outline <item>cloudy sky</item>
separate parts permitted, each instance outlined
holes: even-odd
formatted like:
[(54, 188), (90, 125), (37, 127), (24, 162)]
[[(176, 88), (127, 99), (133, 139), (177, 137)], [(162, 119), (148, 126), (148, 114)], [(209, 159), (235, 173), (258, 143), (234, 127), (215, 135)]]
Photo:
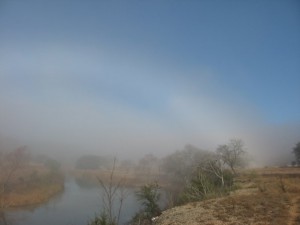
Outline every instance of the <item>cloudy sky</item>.
[(0, 138), (17, 140), (34, 148), (37, 143), (44, 143), (42, 148), (61, 146), (67, 151), (83, 150), (87, 153), (110, 153), (123, 156), (134, 154), (142, 155), (149, 152), (160, 156), (178, 149), (189, 143), (201, 148), (213, 150), (220, 144), (226, 143), (230, 138), (242, 138), (251, 154), (263, 160), (280, 158), (284, 155), (290, 155), (291, 149), (300, 138), (300, 4), (297, 0), (227, 1), (93, 1), (66, 1), (35, 1), (1, 0), (0, 5)]

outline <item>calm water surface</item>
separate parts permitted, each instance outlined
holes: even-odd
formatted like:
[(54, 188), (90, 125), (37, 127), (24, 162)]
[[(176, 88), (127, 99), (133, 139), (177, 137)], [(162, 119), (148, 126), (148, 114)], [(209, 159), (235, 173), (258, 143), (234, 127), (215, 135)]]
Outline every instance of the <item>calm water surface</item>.
[[(80, 185), (73, 179), (68, 179), (65, 183), (65, 188), (64, 192), (50, 200), (49, 202), (34, 208), (29, 208), (10, 211), (6, 213), (6, 218), (9, 225), (86, 225), (94, 216), (100, 212), (102, 207), (101, 196), (101, 189), (97, 186), (84, 186)], [(139, 209), (140, 206), (135, 197), (133, 189), (128, 189), (129, 196), (124, 200), (123, 208), (120, 220), (121, 224), (127, 223)]]

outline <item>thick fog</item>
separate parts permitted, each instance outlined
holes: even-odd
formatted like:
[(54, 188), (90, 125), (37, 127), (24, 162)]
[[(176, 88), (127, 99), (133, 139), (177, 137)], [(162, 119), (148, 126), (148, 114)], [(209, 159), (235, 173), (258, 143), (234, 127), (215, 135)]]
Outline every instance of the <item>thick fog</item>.
[[(141, 10), (148, 8), (142, 25), (135, 21), (139, 19), (138, 9), (132, 9), (128, 6), (122, 9), (114, 5), (99, 3), (77, 3), (69, 10), (60, 5), (44, 5), (31, 2), (25, 5), (19, 2), (0, 4), (0, 140), (2, 147), (8, 143), (16, 145), (26, 145), (34, 151), (57, 156), (63, 153), (63, 158), (83, 154), (111, 154), (121, 158), (138, 158), (149, 152), (161, 157), (189, 144), (208, 150), (214, 151), (218, 145), (226, 143), (232, 138), (240, 138), (244, 141), (253, 161), (259, 165), (272, 163), (279, 164), (290, 162), (293, 158), (292, 149), (296, 143), (300, 141), (300, 113), (299, 90), (299, 66), (295, 60), (299, 58), (300, 30), (292, 31), (300, 23), (293, 20), (300, 17), (288, 6), (284, 6), (295, 18), (282, 19), (282, 25), (276, 25), (276, 21), (272, 32), (276, 34), (291, 20), (295, 26), (286, 27), (287, 36), (274, 37), (276, 44), (263, 48), (267, 53), (261, 55), (262, 44), (247, 35), (261, 35), (262, 41), (268, 41), (269, 35), (261, 31), (268, 26), (268, 22), (253, 21), (255, 15), (242, 17), (245, 25), (235, 24), (228, 32), (219, 30), (218, 23), (223, 21), (222, 16), (216, 18), (208, 25), (199, 18), (200, 25), (190, 17), (182, 18), (183, 27), (179, 23), (179, 15), (172, 14), (161, 17), (162, 23), (150, 16), (156, 13), (164, 13), (164, 9), (141, 5)], [(280, 51), (291, 35), (295, 38), (293, 50), (289, 45), (285, 53), (289, 64), (271, 52)], [(226, 9), (224, 25), (228, 30), (234, 20), (229, 18)], [(248, 22), (253, 26), (259, 24), (258, 31), (250, 30)], [(208, 39), (200, 37), (211, 29), (219, 31), (206, 34)], [(241, 30), (247, 32), (241, 36), (242, 41), (236, 37)], [(275, 5), (271, 17), (277, 18)], [(201, 45), (213, 46), (214, 42), (218, 47), (197, 47)], [(171, 4), (177, 11), (181, 12), (179, 6)], [(192, 15), (198, 17), (197, 11), (191, 11)], [(219, 39), (218, 34), (224, 34), (224, 39)], [(254, 47), (258, 52), (248, 52)], [(102, 12), (106, 9), (114, 15)], [(262, 18), (265, 12), (257, 12)], [(285, 71), (284, 66), (289, 66), (289, 71)], [(180, 33), (183, 28), (187, 34)], [(208, 19), (208, 14), (202, 16)], [(168, 29), (168, 33), (161, 30)]]

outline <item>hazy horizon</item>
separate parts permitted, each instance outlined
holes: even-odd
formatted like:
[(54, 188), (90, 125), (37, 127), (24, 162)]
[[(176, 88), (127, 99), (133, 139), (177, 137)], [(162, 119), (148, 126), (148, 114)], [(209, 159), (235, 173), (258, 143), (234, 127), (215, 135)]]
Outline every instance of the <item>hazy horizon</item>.
[(300, 139), (300, 28), (300, 5), (297, 0), (252, 2), (230, 1), (141, 1), (1, 1), (0, 9), (0, 139), (27, 145), (36, 151), (52, 153), (112, 154), (122, 157), (141, 156), (148, 153), (163, 156), (190, 144), (202, 149), (215, 150), (218, 145), (227, 143), (230, 138), (240, 138), (245, 142), (247, 150), (259, 164), (280, 161), (289, 162), (292, 158), (292, 149)]

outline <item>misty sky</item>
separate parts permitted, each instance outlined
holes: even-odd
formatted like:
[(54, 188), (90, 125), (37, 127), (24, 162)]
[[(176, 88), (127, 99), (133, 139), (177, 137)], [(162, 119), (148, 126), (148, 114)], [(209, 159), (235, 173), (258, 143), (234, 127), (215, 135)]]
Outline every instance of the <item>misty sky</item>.
[(78, 151), (83, 150), (87, 153), (108, 153), (125, 156), (135, 153), (139, 155), (151, 152), (158, 155), (163, 155), (182, 148), (186, 144), (192, 144), (200, 148), (213, 150), (220, 144), (226, 143), (230, 138), (243, 138), (249, 152), (262, 161), (282, 159), (282, 155), (290, 155), (291, 150), (300, 138), (300, 2), (295, 0), (225, 1), (130, 1), (82, 1), (78, 0), (36, 1), (0, 0), (0, 138), (16, 140), (33, 148), (50, 151)]

